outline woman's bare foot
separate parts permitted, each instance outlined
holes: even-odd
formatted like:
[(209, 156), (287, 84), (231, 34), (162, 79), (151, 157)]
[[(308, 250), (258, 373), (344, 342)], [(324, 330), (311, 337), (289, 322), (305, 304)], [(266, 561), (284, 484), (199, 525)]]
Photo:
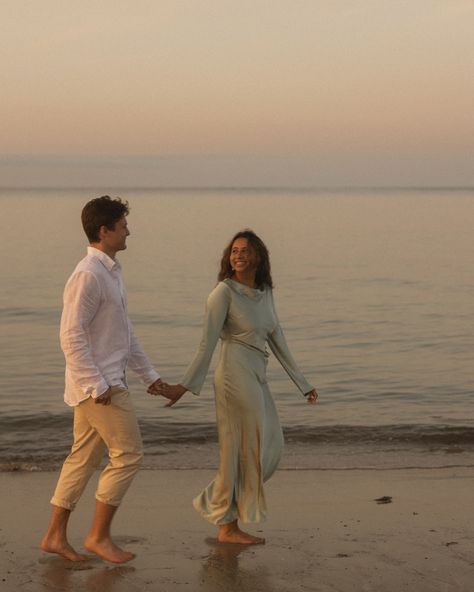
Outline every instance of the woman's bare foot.
[(265, 539), (263, 538), (254, 536), (241, 530), (238, 526), (237, 521), (231, 523), (219, 526), (218, 541), (222, 543), (233, 543), (249, 545), (261, 544), (265, 544)]
[(86, 561), (90, 559), (90, 557), (76, 552), (72, 546), (65, 540), (61, 540), (57, 538), (46, 535), (43, 539), (40, 546), (43, 551), (59, 555), (71, 561), (77, 562), (80, 561)]
[(87, 538), (84, 543), (84, 547), (90, 552), (107, 561), (118, 564), (123, 564), (135, 558), (135, 554), (124, 550), (119, 547), (109, 538), (101, 540), (94, 540), (91, 538)]

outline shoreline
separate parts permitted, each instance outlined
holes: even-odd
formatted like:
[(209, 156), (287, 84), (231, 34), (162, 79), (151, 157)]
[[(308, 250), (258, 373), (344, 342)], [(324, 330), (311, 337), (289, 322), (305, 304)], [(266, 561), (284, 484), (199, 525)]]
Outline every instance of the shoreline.
[[(422, 445), (401, 442), (325, 443), (307, 443), (286, 441), (279, 467), (279, 471), (378, 471), (392, 470), (397, 471), (474, 468), (474, 446), (470, 443), (430, 443)], [(219, 459), (219, 447), (216, 441), (200, 443), (173, 443), (157, 446), (145, 441), (146, 451), (141, 471), (170, 471), (217, 470)], [(3, 459), (0, 463), (0, 473), (38, 473), (59, 471), (70, 449), (69, 442), (61, 453), (47, 459), (47, 452), (41, 451), (38, 458), (29, 456), (22, 457), (21, 453), (9, 454), (8, 450), (3, 449)], [(107, 463), (105, 456), (101, 467)]]
[[(474, 545), (470, 521), (474, 468), (450, 468), (320, 470), (279, 470), (266, 486), (268, 520), (264, 524), (248, 525), (249, 532), (267, 537), (265, 546), (252, 547), (217, 544), (214, 527), (201, 519), (191, 506), (191, 499), (215, 475), (213, 470), (143, 470), (138, 475), (113, 523), (113, 534), (119, 544), (137, 554), (136, 560), (122, 566), (113, 566), (96, 558), (79, 565), (42, 552), (38, 546), (49, 519), (49, 501), (57, 476), (51, 472), (20, 472), (0, 473), (0, 486), (6, 511), (0, 529), (0, 578), (4, 592), (44, 592), (54, 590), (117, 592), (186, 591), (212, 592), (220, 590), (259, 592), (320, 591), (371, 591), (398, 592), (403, 589), (425, 592), (448, 590), (471, 591), (474, 572)], [(70, 541), (79, 551), (92, 515), (95, 480), (94, 476), (70, 520)], [(392, 499), (389, 503), (379, 505), (375, 500), (384, 496)]]

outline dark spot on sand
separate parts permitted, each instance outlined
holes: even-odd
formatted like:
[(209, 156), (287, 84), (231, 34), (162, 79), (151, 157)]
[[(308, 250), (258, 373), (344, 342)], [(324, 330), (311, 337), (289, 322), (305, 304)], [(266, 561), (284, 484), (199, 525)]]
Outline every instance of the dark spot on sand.
[(392, 503), (393, 499), (391, 496), (383, 496), (378, 498), (377, 498), (373, 501), (376, 501), (377, 504), (385, 504)]
[(123, 545), (137, 543), (141, 543), (146, 542), (147, 539), (143, 537), (126, 535), (119, 535), (113, 538), (115, 539), (115, 540)]

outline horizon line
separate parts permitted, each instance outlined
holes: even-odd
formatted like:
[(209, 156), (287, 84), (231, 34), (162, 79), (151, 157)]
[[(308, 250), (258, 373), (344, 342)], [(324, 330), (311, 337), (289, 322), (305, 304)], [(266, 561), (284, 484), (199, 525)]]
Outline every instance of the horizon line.
[[(388, 191), (408, 190), (417, 191), (474, 191), (474, 185), (201, 185), (147, 185), (143, 186), (127, 185), (108, 185), (109, 190), (165, 191), (267, 191), (271, 190), (314, 191), (377, 191), (381, 190)], [(38, 185), (0, 185), (0, 191), (19, 190), (95, 190), (107, 187), (101, 184), (87, 185)]]

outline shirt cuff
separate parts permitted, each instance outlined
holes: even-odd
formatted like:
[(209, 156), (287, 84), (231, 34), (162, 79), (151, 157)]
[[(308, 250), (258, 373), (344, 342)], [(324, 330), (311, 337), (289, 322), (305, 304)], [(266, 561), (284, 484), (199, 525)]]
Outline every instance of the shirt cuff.
[(152, 384), (157, 380), (161, 378), (159, 373), (153, 370), (152, 370), (145, 375), (141, 377), (141, 380), (144, 385), (148, 387)]

